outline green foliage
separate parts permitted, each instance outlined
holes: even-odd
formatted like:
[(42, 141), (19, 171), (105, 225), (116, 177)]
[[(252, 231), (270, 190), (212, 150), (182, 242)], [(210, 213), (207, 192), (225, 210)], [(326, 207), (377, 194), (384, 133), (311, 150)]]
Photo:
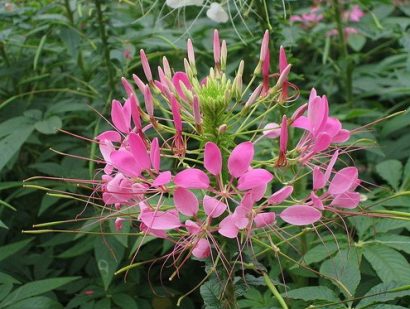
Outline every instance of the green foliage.
[[(207, 19), (201, 6), (172, 10), (161, 1), (25, 0), (0, 4), (0, 308), (10, 309), (63, 308), (174, 308), (178, 298), (197, 286), (206, 274), (198, 262), (187, 262), (179, 274), (180, 279), (167, 280), (176, 269), (140, 261), (153, 260), (169, 251), (170, 244), (153, 238), (134, 235), (131, 224), (124, 224), (125, 235), (115, 235), (114, 223), (96, 220), (65, 222), (63, 228), (76, 233), (48, 233), (31, 236), (20, 233), (36, 224), (78, 218), (84, 215), (97, 218), (102, 210), (83, 201), (22, 187), (22, 180), (38, 175), (72, 178), (93, 178), (97, 167), (93, 162), (69, 157), (98, 158), (97, 146), (57, 131), (62, 129), (90, 139), (109, 126), (93, 110), (106, 116), (111, 98), (124, 96), (119, 77), (142, 73), (137, 50), (144, 48), (154, 69), (164, 55), (180, 64), (185, 54), (185, 40), (189, 35), (195, 42), (199, 74), (208, 70), (213, 60), (209, 44), (213, 28), (219, 28), (229, 47), (227, 74), (232, 74), (241, 59), (245, 60), (244, 78), (251, 78), (250, 67), (258, 61), (260, 36), (266, 28), (271, 30), (273, 41), (271, 48), (273, 55), (280, 45), (284, 45), (295, 70), (289, 78), (301, 89), (317, 88), (319, 93), (327, 93), (332, 109), (355, 134), (352, 138), (360, 150), (352, 155), (364, 181), (362, 210), (395, 211), (408, 214), (410, 202), (410, 136), (409, 85), (410, 71), (409, 6), (394, 5), (389, 1), (352, 1), (364, 9), (365, 17), (355, 25), (360, 32), (347, 37), (345, 54), (338, 38), (325, 35), (335, 27), (333, 10), (324, 10), (325, 21), (307, 30), (288, 22), (289, 15), (308, 11), (311, 3), (288, 1), (283, 8), (281, 1), (228, 1), (234, 21), (219, 25)], [(351, 217), (308, 232), (288, 243), (284, 238), (289, 233), (298, 234), (300, 229), (274, 231), (266, 245), (257, 245), (238, 259), (253, 273), (243, 275), (241, 266), (235, 268), (235, 294), (240, 308), (280, 308), (279, 302), (259, 276), (261, 271), (267, 271), (290, 308), (305, 308), (311, 305), (327, 308), (407, 308), (409, 303), (410, 267), (410, 224), (409, 220), (383, 219), (369, 217)], [(181, 303), (181, 308), (221, 308), (221, 293), (225, 288), (219, 276), (212, 276), (199, 289), (187, 295)], [(89, 189), (43, 179), (35, 182), (38, 186), (89, 195)], [(212, 132), (224, 121), (219, 109), (210, 108), (208, 130)], [(261, 139), (257, 156), (272, 156), (271, 144)], [(125, 284), (123, 275), (114, 275), (115, 271), (132, 263), (138, 264), (127, 273)], [(379, 122), (371, 129), (364, 125), (405, 109), (398, 115)], [(50, 225), (43, 228), (58, 231), (61, 225)], [(280, 243), (278, 253), (269, 246)], [(277, 176), (286, 178), (286, 171), (279, 171)], [(382, 185), (371, 192), (372, 184)], [(307, 99), (308, 93), (301, 92), (300, 96)], [(50, 149), (68, 154), (64, 157)], [(281, 121), (270, 116), (273, 123)], [(214, 95), (210, 88), (206, 96)], [(303, 188), (311, 184), (299, 184)]]

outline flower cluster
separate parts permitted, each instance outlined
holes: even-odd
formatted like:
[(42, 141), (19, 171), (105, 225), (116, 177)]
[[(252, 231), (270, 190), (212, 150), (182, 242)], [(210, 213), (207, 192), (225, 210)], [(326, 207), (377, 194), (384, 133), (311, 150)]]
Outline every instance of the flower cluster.
[[(225, 23), (229, 20), (229, 16), (228, 14), (220, 3), (216, 2), (211, 2), (208, 7), (206, 13), (207, 17), (212, 20), (218, 23)], [(166, 5), (173, 9), (178, 9), (183, 8), (189, 6), (203, 6), (209, 3), (204, 3), (204, 0), (166, 0)]]
[[(187, 249), (194, 256), (202, 259), (210, 256), (221, 240), (254, 234), (285, 223), (296, 226), (314, 224), (338, 212), (337, 208), (356, 208), (361, 196), (354, 190), (360, 184), (356, 167), (346, 167), (338, 171), (334, 169), (342, 149), (338, 144), (346, 142), (351, 136), (338, 119), (329, 116), (329, 106), (326, 96), (318, 96), (316, 90), (312, 89), (308, 102), (300, 106), (289, 116), (278, 112), (290, 109), (297, 98), (297, 89), (288, 79), (290, 69), (284, 48), (280, 47), (278, 73), (271, 73), (269, 33), (265, 33), (262, 42), (259, 61), (248, 85), (243, 84), (244, 62), (240, 63), (235, 76), (231, 78), (225, 73), (227, 58), (226, 41), (220, 41), (219, 34), (215, 29), (213, 40), (214, 63), (207, 76), (199, 76), (193, 44), (188, 40), (187, 57), (184, 61), (185, 71), (174, 71), (164, 56), (162, 66), (158, 68), (158, 79), (154, 79), (147, 56), (142, 49), (140, 55), (145, 78), (134, 75), (135, 89), (127, 79), (121, 79), (126, 95), (124, 103), (113, 99), (111, 113), (112, 129), (96, 136), (105, 165), (99, 188), (105, 205), (113, 209), (116, 229), (121, 230), (124, 220), (138, 221), (139, 230), (147, 235), (174, 240), (176, 252)], [(295, 184), (305, 176), (313, 183), (304, 199), (294, 192)], [(258, 142), (263, 139), (271, 143), (272, 155), (266, 160), (258, 158)], [(294, 174), (285, 179), (276, 175), (278, 171), (286, 168)], [(297, 140), (289, 136), (299, 136)]]
[[(324, 18), (324, 9), (319, 6), (313, 6), (309, 12), (304, 13), (300, 15), (292, 15), (289, 20), (292, 22), (297, 23), (304, 29), (309, 29), (315, 26), (321, 22)], [(353, 5), (350, 9), (346, 10), (341, 13), (341, 17), (344, 23), (358, 23), (365, 15), (361, 8), (357, 5)], [(348, 26), (343, 29), (345, 37), (347, 37), (351, 34), (355, 34), (359, 31), (354, 27)], [(332, 29), (327, 32), (327, 36), (337, 36), (338, 34), (337, 29)]]

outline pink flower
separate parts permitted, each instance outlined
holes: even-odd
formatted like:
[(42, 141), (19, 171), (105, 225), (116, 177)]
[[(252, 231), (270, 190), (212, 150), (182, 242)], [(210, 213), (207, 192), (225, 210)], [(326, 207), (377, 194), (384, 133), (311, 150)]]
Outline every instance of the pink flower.
[(346, 21), (351, 20), (349, 21), (355, 22), (359, 22), (365, 14), (364, 13), (358, 5), (354, 5), (351, 9), (352, 10), (345, 11), (343, 14), (343, 19)]
[(312, 7), (310, 11), (310, 12), (302, 14), (303, 15), (293, 15), (290, 17), (290, 21), (293, 22), (299, 22), (301, 23), (303, 28), (310, 28), (317, 24), (323, 19), (323, 15), (320, 12), (320, 8), (318, 7)]

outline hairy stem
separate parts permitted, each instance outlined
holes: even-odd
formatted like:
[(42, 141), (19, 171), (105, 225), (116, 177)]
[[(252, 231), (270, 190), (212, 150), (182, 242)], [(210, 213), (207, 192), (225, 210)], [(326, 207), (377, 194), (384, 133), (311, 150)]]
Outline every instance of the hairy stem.
[(278, 301), (281, 306), (282, 309), (288, 309), (288, 307), (285, 301), (279, 292), (276, 287), (273, 283), (269, 276), (265, 271), (263, 274), (264, 280), (266, 284), (272, 293)]

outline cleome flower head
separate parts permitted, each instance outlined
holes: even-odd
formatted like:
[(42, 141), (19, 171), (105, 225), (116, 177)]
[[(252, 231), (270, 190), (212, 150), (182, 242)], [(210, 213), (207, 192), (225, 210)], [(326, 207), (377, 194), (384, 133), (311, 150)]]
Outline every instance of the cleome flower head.
[[(120, 232), (125, 221), (138, 222), (132, 225), (143, 234), (174, 241), (174, 257), (186, 252), (199, 259), (207, 259), (226, 242), (236, 238), (238, 242), (245, 242), (286, 225), (310, 225), (337, 216), (340, 208), (356, 208), (361, 196), (355, 191), (360, 183), (356, 167), (346, 167), (335, 172), (335, 167), (343, 148), (339, 145), (349, 140), (350, 132), (343, 128), (339, 120), (330, 116), (329, 105), (326, 96), (318, 96), (316, 90), (312, 89), (308, 102), (296, 108), (292, 115), (286, 112), (293, 109), (298, 95), (296, 86), (289, 82), (290, 67), (283, 47), (279, 48), (277, 73), (272, 73), (269, 34), (265, 32), (262, 42), (259, 61), (251, 76), (244, 81), (244, 62), (241, 61), (233, 77), (226, 74), (227, 58), (227, 43), (219, 39), (219, 33), (215, 30), (213, 40), (214, 63), (205, 76), (198, 71), (196, 54), (191, 39), (187, 43), (187, 58), (183, 60), (185, 71), (174, 71), (165, 56), (156, 76), (152, 71), (147, 55), (142, 49), (140, 55), (144, 76), (132, 75), (136, 88), (126, 78), (121, 79), (126, 95), (123, 102), (113, 99), (111, 113), (111, 129), (103, 132), (96, 137), (105, 166), (96, 191), (100, 193), (106, 208), (112, 209), (111, 219), (115, 220), (115, 228)], [(313, 182), (307, 191), (295, 192), (297, 182), (304, 177)], [(260, 153), (262, 140), (269, 145), (269, 158), (261, 158)]]

